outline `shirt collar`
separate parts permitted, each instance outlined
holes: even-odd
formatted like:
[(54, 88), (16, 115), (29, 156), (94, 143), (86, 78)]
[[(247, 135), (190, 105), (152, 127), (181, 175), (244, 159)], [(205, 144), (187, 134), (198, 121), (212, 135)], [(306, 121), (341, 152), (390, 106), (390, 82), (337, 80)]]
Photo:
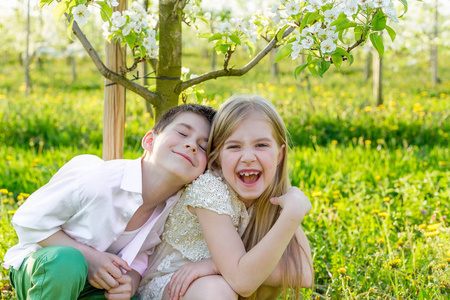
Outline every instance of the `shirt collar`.
[(127, 191), (142, 194), (142, 171), (141, 158), (133, 160), (128, 160), (125, 165), (124, 172), (120, 188)]

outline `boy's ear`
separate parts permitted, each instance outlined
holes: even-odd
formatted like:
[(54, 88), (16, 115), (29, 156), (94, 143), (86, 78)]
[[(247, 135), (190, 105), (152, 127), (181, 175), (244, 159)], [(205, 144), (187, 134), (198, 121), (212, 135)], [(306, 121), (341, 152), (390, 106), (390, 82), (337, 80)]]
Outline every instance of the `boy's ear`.
[(281, 145), (277, 160), (277, 164), (280, 164), (282, 161), (284, 157), (286, 151), (286, 147), (284, 143), (283, 145)]
[(150, 130), (144, 137), (142, 140), (142, 147), (146, 150), (150, 152), (152, 152), (153, 144), (153, 132)]

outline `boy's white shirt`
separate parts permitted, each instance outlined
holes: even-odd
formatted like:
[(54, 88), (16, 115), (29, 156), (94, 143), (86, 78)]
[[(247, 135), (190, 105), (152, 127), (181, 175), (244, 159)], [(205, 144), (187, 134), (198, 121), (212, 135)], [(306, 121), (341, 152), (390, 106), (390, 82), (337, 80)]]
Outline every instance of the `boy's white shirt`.
[[(30, 196), (27, 200), (17, 211), (12, 220), (13, 225), (19, 238), (19, 243), (7, 251), (2, 267), (19, 269), (24, 259), (31, 253), (40, 248), (37, 242), (42, 241), (58, 231), (62, 230), (76, 241), (90, 246), (100, 251), (105, 251), (124, 231), (127, 224), (135, 212), (142, 204), (142, 182), (141, 159), (131, 160), (118, 160), (104, 161), (96, 156), (90, 155), (81, 155), (74, 158), (61, 168), (46, 185), (42, 187)], [(155, 246), (161, 242), (159, 237), (163, 231), (165, 222), (170, 210), (179, 198), (181, 190), (157, 206), (151, 217), (132, 240), (119, 254), (131, 267), (142, 275), (146, 270), (148, 263), (148, 257), (153, 251)]]

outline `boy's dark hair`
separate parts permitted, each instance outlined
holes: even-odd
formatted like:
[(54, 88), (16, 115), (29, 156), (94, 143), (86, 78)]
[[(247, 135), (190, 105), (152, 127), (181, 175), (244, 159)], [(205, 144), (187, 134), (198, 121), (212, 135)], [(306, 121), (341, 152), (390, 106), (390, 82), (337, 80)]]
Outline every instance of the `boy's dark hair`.
[(181, 113), (186, 112), (191, 112), (199, 115), (205, 117), (210, 124), (211, 124), (216, 113), (216, 110), (210, 107), (198, 104), (184, 104), (176, 106), (171, 108), (162, 115), (156, 122), (152, 130), (154, 134), (158, 134), (162, 132), (165, 128), (167, 126)]

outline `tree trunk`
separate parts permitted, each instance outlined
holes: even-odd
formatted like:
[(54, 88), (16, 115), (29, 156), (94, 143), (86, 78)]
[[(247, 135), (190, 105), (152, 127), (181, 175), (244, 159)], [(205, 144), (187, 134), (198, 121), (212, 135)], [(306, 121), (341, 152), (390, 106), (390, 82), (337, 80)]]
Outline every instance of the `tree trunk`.
[(439, 82), (440, 81), (438, 77), (438, 55), (437, 50), (438, 28), (438, 0), (434, 0), (434, 18), (433, 33), (431, 39), (430, 48), (431, 70), (431, 85), (434, 89)]
[[(103, 160), (109, 160), (123, 158), (123, 154), (125, 121), (125, 116), (126, 90), (123, 86), (116, 84), (109, 80), (105, 80), (104, 110), (103, 131)], [(120, 74), (120, 69), (125, 67), (126, 47), (120, 47), (120, 43), (106, 43), (106, 66), (112, 71)], [(120, 0), (119, 5), (113, 10), (122, 11), (127, 8), (127, 0)]]
[(27, 15), (26, 44), (25, 63), (24, 67), (25, 77), (26, 88), (25, 91), (28, 95), (31, 91), (31, 87), (30, 68), (29, 70), (30, 64), (30, 57), (29, 50), (30, 44), (29, 46), (30, 34), (30, 0), (27, 0)]
[(160, 95), (162, 99), (161, 103), (155, 107), (156, 120), (169, 108), (178, 105), (179, 93), (175, 93), (175, 88), (181, 81), (180, 77), (181, 75), (182, 33), (182, 15), (181, 17), (182, 8), (178, 7), (180, 1), (176, 0), (159, 0), (159, 19), (160, 23), (159, 44), (159, 59), (157, 67), (156, 93)]
[(278, 64), (276, 63), (274, 63), (275, 54), (277, 53), (277, 49), (272, 49), (270, 52), (270, 58), (269, 60), (270, 66), (271, 82), (273, 83), (277, 80), (279, 72)]
[(371, 51), (373, 52), (372, 57), (373, 55), (373, 95), (375, 103), (375, 106), (379, 106), (379, 105), (383, 104), (382, 85), (382, 60), (375, 48)]
[(365, 62), (364, 73), (364, 81), (367, 83), (371, 75), (372, 71), (372, 66), (373, 62), (372, 51), (369, 51), (366, 56)]

